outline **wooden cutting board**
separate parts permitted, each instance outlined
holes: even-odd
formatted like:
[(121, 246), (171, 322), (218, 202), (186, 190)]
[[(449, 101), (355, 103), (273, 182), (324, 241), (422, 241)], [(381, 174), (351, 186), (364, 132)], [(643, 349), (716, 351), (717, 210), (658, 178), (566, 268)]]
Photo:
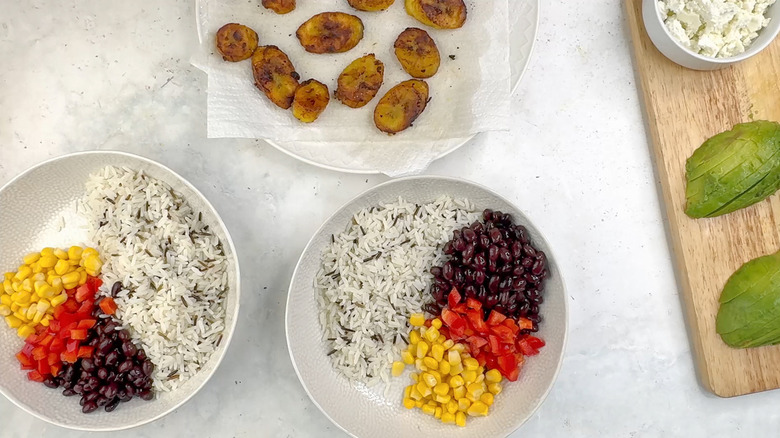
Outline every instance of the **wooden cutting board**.
[(645, 31), (641, 11), (642, 0), (626, 0), (627, 12), (634, 49), (634, 60), (640, 84), (658, 177), (661, 182), (669, 229), (688, 326), (700, 377), (704, 386), (719, 396), (729, 397), (771, 389), (780, 388), (780, 346), (745, 349), (734, 349), (726, 346), (714, 329), (720, 293), (728, 277), (745, 262), (759, 256), (775, 252), (780, 248), (780, 196), (776, 195), (751, 207), (717, 218), (694, 220), (685, 215), (685, 161), (707, 138), (729, 129), (735, 124), (760, 119), (780, 121), (780, 37), (758, 55), (734, 66), (713, 72), (692, 71), (679, 66), (663, 56), (654, 46)]

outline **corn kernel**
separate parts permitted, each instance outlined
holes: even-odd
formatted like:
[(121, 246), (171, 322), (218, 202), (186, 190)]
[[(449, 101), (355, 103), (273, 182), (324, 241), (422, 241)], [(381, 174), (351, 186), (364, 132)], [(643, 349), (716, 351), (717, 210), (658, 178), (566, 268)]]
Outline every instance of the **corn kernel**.
[(454, 366), (461, 363), (461, 357), (458, 351), (456, 351), (451, 349), (448, 353), (448, 361), (452, 367), (453, 366)]
[(410, 385), (406, 387), (405, 386), (404, 393), (404, 398), (406, 398), (410, 397), (411, 393), (411, 391), (413, 387), (414, 386)]
[(98, 255), (98, 251), (96, 249), (89, 247), (86, 248), (82, 250), (82, 259), (85, 260), (89, 257), (93, 255)]
[(43, 273), (44, 269), (45, 268), (42, 268), (38, 262), (34, 262), (36, 263), (32, 263), (30, 266), (32, 270), (33, 274)]
[(31, 293), (34, 291), (34, 284), (31, 278), (26, 278), (22, 283), (21, 289), (26, 292)]
[(15, 273), (13, 272), (5, 272), (3, 278), (5, 280), (12, 280), (15, 275)]
[(410, 317), (409, 321), (411, 326), (418, 327), (419, 327), (423, 326), (425, 322), (425, 318), (423, 314), (421, 313), (415, 313), (410, 316)]
[(447, 424), (454, 424), (455, 422), (455, 417), (454, 413), (446, 412), (442, 414), (441, 419), (442, 423)]
[(430, 370), (434, 370), (438, 369), (439, 363), (432, 357), (428, 356), (423, 359), (423, 362), (428, 369)]
[(461, 373), (462, 376), (466, 384), (470, 384), (476, 381), (476, 372), (467, 370)]
[(465, 383), (463, 377), (460, 375), (456, 375), (449, 378), (449, 385), (454, 388), (460, 387), (464, 385)]
[(17, 297), (15, 301), (21, 306), (22, 305), (28, 304), (30, 303), (31, 295), (29, 292), (23, 291), (18, 293)]
[(58, 275), (63, 275), (67, 273), (70, 269), (70, 265), (68, 263), (65, 259), (61, 259), (59, 260), (58, 260), (54, 268), (55, 273)]
[(52, 254), (53, 255), (43, 255), (38, 262), (40, 267), (44, 269), (46, 269), (53, 268), (56, 264), (58, 262), (58, 258)]
[(453, 388), (453, 397), (454, 397), (460, 401), (461, 400), (467, 400), (465, 399), (466, 391), (466, 387), (464, 386), (458, 386), (460, 387)]
[(453, 376), (461, 374), (463, 372), (463, 368), (461, 363), (458, 363), (454, 365), (451, 365), (450, 372), (449, 371), (450, 376)]
[(435, 408), (434, 417), (437, 419), (441, 419), (443, 411), (441, 407), (437, 407)]
[(61, 260), (67, 260), (69, 256), (68, 255), (67, 251), (66, 251), (62, 249), (58, 248), (54, 250), (54, 256)]
[(484, 403), (485, 405), (490, 406), (494, 403), (494, 395), (488, 392), (484, 392), (480, 397), (480, 401)]
[(102, 266), (102, 262), (96, 254), (86, 257), (84, 265), (85, 269), (91, 270), (97, 272), (99, 272)]
[(3, 291), (8, 294), (12, 293), (13, 291), (12, 284), (10, 280), (7, 279), (3, 281)]
[(87, 276), (97, 277), (99, 274), (99, 272), (88, 269), (84, 270), (86, 271), (80, 271), (79, 274), (78, 286), (85, 284), (87, 279)]
[(418, 382), (419, 380), (419, 374), (414, 372), (412, 372), (411, 374), (410, 372), (410, 377), (414, 382)]
[(32, 274), (32, 270), (29, 266), (23, 265), (21, 266), (20, 266), (14, 278), (15, 279), (19, 281), (23, 281), (27, 278)]
[(431, 327), (426, 330), (426, 331), (424, 336), (427, 341), (432, 342), (436, 341), (439, 336), (439, 331), (435, 327)]
[(472, 403), (467, 412), (470, 416), (486, 416), (488, 413), (488, 406), (480, 401)]
[(69, 258), (68, 263), (71, 267), (72, 268), (76, 267), (80, 265), (80, 260), (76, 259), (70, 259)]
[(0, 297), (0, 304), (10, 306), (12, 302), (11, 300), (11, 296), (8, 294), (1, 294)]
[(458, 403), (456, 400), (452, 399), (447, 404), (446, 409), (448, 413), (455, 414), (458, 410)]
[(410, 347), (415, 345), (418, 344), (421, 339), (420, 333), (416, 330), (413, 330), (410, 334), (409, 338), (410, 342)]
[(37, 311), (43, 313), (47, 311), (51, 305), (49, 301), (45, 299), (40, 299), (42, 300), (39, 300), (36, 307), (37, 307)]
[(492, 384), (488, 384), (488, 391), (495, 396), (502, 392), (502, 386), (498, 383), (490, 383)]
[(36, 312), (32, 320), (33, 323), (35, 324), (39, 324), (44, 316), (46, 314), (42, 312)]
[(437, 328), (435, 329), (440, 329), (442, 326), (442, 321), (438, 318), (434, 318), (431, 322), (431, 326)]
[(23, 326), (19, 327), (17, 332), (18, 336), (22, 338), (26, 338), (31, 335), (35, 333), (35, 329), (33, 328), (29, 325), (21, 325)]
[(467, 394), (472, 394), (475, 398), (479, 398), (485, 391), (484, 385), (477, 383), (473, 383), (467, 386)]
[(431, 346), (431, 357), (437, 361), (437, 362), (441, 362), (443, 359), (444, 352), (444, 348), (442, 345), (436, 344)]
[(81, 247), (75, 246), (71, 246), (68, 250), (68, 257), (69, 259), (79, 261), (82, 257), (83, 250)]
[(63, 292), (56, 296), (56, 297), (52, 298), (50, 302), (52, 307), (56, 307), (62, 304), (66, 301), (67, 301), (68, 297), (67, 293), (63, 291)]
[(421, 392), (414, 386), (410, 393), (410, 398), (412, 398), (414, 400), (422, 400), (423, 397)]
[(434, 400), (439, 403), (445, 404), (449, 402), (451, 400), (451, 396), (447, 394), (448, 395), (436, 395), (434, 396)]
[(465, 346), (462, 344), (457, 343), (450, 347), (450, 349), (459, 353), (463, 353), (465, 350)]
[(433, 392), (436, 394), (440, 395), (444, 395), (448, 394), (450, 387), (450, 386), (445, 383), (439, 383), (433, 388)]
[(40, 253), (31, 253), (24, 256), (23, 261), (25, 264), (30, 265), (33, 263), (37, 262), (40, 258)]
[(54, 256), (54, 249), (50, 247), (46, 247), (42, 249), (40, 253), (42, 257), (49, 256)]
[(403, 373), (405, 366), (404, 362), (396, 361), (394, 363), (393, 361), (391, 372), (394, 377), (396, 377), (400, 376)]
[(423, 373), (421, 376), (421, 382), (422, 382), (429, 387), (433, 387), (438, 384), (437, 383), (436, 379), (432, 374), (428, 373)]
[(4, 305), (0, 305), (0, 316), (8, 316), (12, 314), (12, 312), (10, 308), (10, 306), (6, 305), (2, 304)]
[(435, 413), (435, 408), (431, 406), (426, 404), (427, 405), (423, 405), (422, 410), (425, 414), (432, 415), (432, 417)]
[(46, 278), (46, 275), (42, 272), (38, 272), (40, 273), (35, 273), (30, 277), (34, 284), (35, 282), (41, 281), (45, 282)]
[(455, 414), (455, 422), (457, 426), (461, 427), (465, 427), (466, 425), (466, 416), (463, 412), (459, 412)]
[(403, 406), (407, 409), (413, 409), (415, 406), (415, 400), (412, 399), (407, 397), (403, 399)]
[(451, 368), (449, 362), (447, 361), (442, 360), (439, 364), (439, 371), (442, 375), (446, 375), (449, 374)]
[(475, 371), (479, 368), (479, 362), (475, 359), (470, 357), (463, 360), (463, 363), (466, 370)]
[(494, 383), (499, 382), (502, 380), (502, 376), (500, 372), (496, 369), (488, 370), (485, 374), (485, 380), (490, 383)]
[(25, 316), (28, 321), (32, 321), (35, 316), (37, 312), (37, 306), (33, 305), (29, 307), (28, 306), (27, 311)]
[(61, 293), (64, 289), (63, 283), (61, 277), (55, 277), (51, 279), (50, 284), (56, 293)]
[(422, 359), (425, 357), (429, 349), (429, 346), (425, 341), (421, 340), (417, 345), (417, 358)]
[(448, 339), (442, 344), (445, 349), (449, 349), (453, 347), (456, 344), (450, 339)]
[(424, 406), (425, 403), (424, 402), (422, 399), (415, 401), (415, 407), (419, 408), (423, 408), (421, 407)]
[(410, 351), (409, 350), (406, 350), (402, 351), (401, 356), (403, 363), (407, 364), (408, 365), (413, 365), (415, 361), (414, 357)]
[(51, 315), (47, 315), (42, 318), (41, 322), (40, 322), (43, 327), (49, 327), (52, 316)]
[(11, 315), (7, 316), (5, 316), (5, 320), (7, 324), (10, 328), (19, 328), (22, 324), (22, 322), (18, 317)]
[(416, 359), (415, 362), (415, 368), (420, 371), (428, 371), (428, 368), (424, 363), (422, 359)]
[(74, 271), (66, 274), (61, 277), (63, 285), (66, 289), (70, 289), (74, 287), (78, 284), (79, 279), (80, 275), (78, 271)]
[(18, 302), (14, 301), (10, 306), (12, 312), (17, 312), (20, 308), (20, 306)]
[(442, 377), (440, 373), (436, 370), (429, 370), (428, 372), (432, 375), (433, 375), (436, 380), (437, 384), (442, 383)]
[(425, 382), (421, 380), (416, 386), (417, 389), (422, 396), (424, 398), (430, 396), (432, 392), (431, 387), (427, 386)]

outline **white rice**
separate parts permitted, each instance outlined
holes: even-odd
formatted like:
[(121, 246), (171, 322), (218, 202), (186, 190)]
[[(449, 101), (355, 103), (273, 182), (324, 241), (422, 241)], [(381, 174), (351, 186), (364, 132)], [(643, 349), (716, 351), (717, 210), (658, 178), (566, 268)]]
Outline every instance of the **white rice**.
[(116, 299), (119, 317), (155, 365), (154, 388), (159, 391), (169, 391), (175, 389), (198, 372), (221, 341), (224, 327), (227, 280), (227, 263), (220, 241), (201, 220), (201, 215), (165, 183), (128, 168), (107, 167), (91, 177), (86, 186), (87, 194), (79, 204), (79, 212), (85, 215), (91, 225), (92, 241), (97, 244), (104, 262), (102, 270), (103, 293), (107, 294), (114, 283), (119, 280), (125, 287)]
[(455, 200), (444, 196), (429, 204), (418, 205), (401, 199), (395, 202), (361, 210), (353, 218), (345, 232), (332, 236), (332, 242), (322, 254), (322, 264), (315, 279), (323, 336), (332, 365), (353, 382), (358, 382), (373, 386), (380, 382), (389, 383), (391, 363), (398, 357), (400, 347), (405, 347), (409, 331), (408, 319), (411, 314), (421, 312), (432, 277), (429, 271), (431, 267), (441, 264), (444, 255), (442, 249), (455, 229), (468, 225), (480, 217), (468, 200)]

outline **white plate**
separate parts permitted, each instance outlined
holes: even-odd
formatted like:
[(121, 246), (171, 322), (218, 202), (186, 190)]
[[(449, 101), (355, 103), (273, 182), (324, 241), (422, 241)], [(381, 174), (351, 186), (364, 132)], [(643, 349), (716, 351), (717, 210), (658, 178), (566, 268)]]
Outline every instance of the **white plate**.
[[(538, 27), (540, 9), (538, 0), (509, 0), (510, 26), (510, 57), (512, 92), (516, 90), (529, 63)], [(284, 142), (264, 140), (279, 150), (293, 157), (305, 162), (319, 167), (342, 172), (364, 174), (377, 174), (379, 170), (363, 167), (354, 162), (345, 162), (338, 158), (322, 152), (331, 148), (338, 148), (340, 143), (307, 142), (303, 141), (293, 142)], [(439, 148), (445, 151), (437, 159), (447, 155), (470, 141), (473, 137), (443, 139), (433, 143), (433, 147)], [(195, 0), (196, 6), (196, 23), (199, 41), (203, 42), (206, 17), (205, 2), (201, 0)]]
[[(0, 267), (4, 272), (15, 269), (24, 255), (47, 246), (64, 247), (88, 242), (86, 229), (67, 225), (75, 223), (75, 202), (85, 194), (85, 184), (90, 174), (108, 165), (123, 166), (143, 171), (149, 175), (165, 182), (184, 197), (194, 209), (203, 212), (203, 220), (222, 242), (228, 263), (228, 287), (225, 327), (223, 340), (206, 365), (179, 388), (171, 392), (158, 394), (154, 401), (143, 401), (137, 398), (122, 404), (113, 412), (107, 413), (101, 409), (87, 415), (82, 413), (78, 396), (64, 397), (61, 390), (50, 389), (41, 384), (28, 381), (15, 356), (23, 345), (23, 341), (4, 322), (0, 322), (0, 392), (19, 407), (41, 419), (60, 426), (78, 430), (107, 431), (126, 429), (147, 423), (166, 415), (186, 402), (204, 386), (221, 362), (230, 343), (239, 312), (240, 278), (238, 262), (234, 246), (227, 229), (214, 208), (195, 187), (167, 167), (147, 159), (122, 152), (96, 151), (72, 154), (48, 160), (22, 173), (0, 189), (0, 249)], [(60, 232), (62, 217), (66, 217), (65, 227)]]
[[(286, 310), (286, 333), (289, 352), (296, 372), (310, 398), (331, 421), (352, 436), (377, 438), (406, 436), (443, 437), (502, 437), (508, 435), (526, 421), (541, 404), (551, 388), (561, 366), (566, 339), (567, 317), (567, 301), (564, 284), (553, 253), (539, 230), (513, 205), (491, 190), (463, 180), (440, 177), (410, 177), (390, 181), (370, 189), (345, 205), (324, 223), (305, 248), (294, 272), (289, 291)], [(443, 424), (418, 410), (407, 410), (401, 406), (403, 388), (408, 384), (408, 375), (393, 379), (389, 398), (383, 396), (383, 386), (368, 389), (357, 385), (353, 386), (331, 366), (322, 337), (314, 279), (320, 264), (322, 252), (330, 242), (330, 235), (343, 232), (356, 212), (379, 203), (395, 201), (400, 196), (411, 202), (429, 202), (444, 194), (454, 197), (467, 198), (480, 210), (490, 208), (511, 213), (517, 223), (526, 226), (535, 246), (546, 253), (551, 275), (545, 285), (545, 300), (541, 309), (542, 320), (539, 335), (547, 344), (538, 355), (527, 359), (518, 382), (505, 382), (504, 389), (497, 397), (489, 416), (482, 418), (470, 418), (466, 428)]]

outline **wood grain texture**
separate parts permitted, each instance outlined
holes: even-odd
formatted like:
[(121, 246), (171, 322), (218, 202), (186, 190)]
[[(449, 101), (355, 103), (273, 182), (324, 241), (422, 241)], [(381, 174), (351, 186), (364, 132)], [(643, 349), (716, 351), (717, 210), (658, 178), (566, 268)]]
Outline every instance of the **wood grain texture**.
[(760, 119), (780, 121), (780, 38), (758, 55), (727, 69), (710, 72), (688, 70), (665, 58), (654, 46), (645, 31), (641, 11), (642, 0), (626, 0), (627, 15), (634, 48), (634, 58), (642, 93), (657, 172), (660, 179), (681, 291), (698, 370), (703, 385), (719, 396), (731, 397), (780, 387), (780, 346), (745, 349), (734, 349), (727, 346), (714, 331), (720, 293), (728, 277), (745, 262), (759, 256), (775, 252), (780, 248), (780, 196), (776, 195), (751, 207), (717, 218), (694, 220), (685, 215), (685, 161), (707, 138), (729, 129), (735, 124)]

